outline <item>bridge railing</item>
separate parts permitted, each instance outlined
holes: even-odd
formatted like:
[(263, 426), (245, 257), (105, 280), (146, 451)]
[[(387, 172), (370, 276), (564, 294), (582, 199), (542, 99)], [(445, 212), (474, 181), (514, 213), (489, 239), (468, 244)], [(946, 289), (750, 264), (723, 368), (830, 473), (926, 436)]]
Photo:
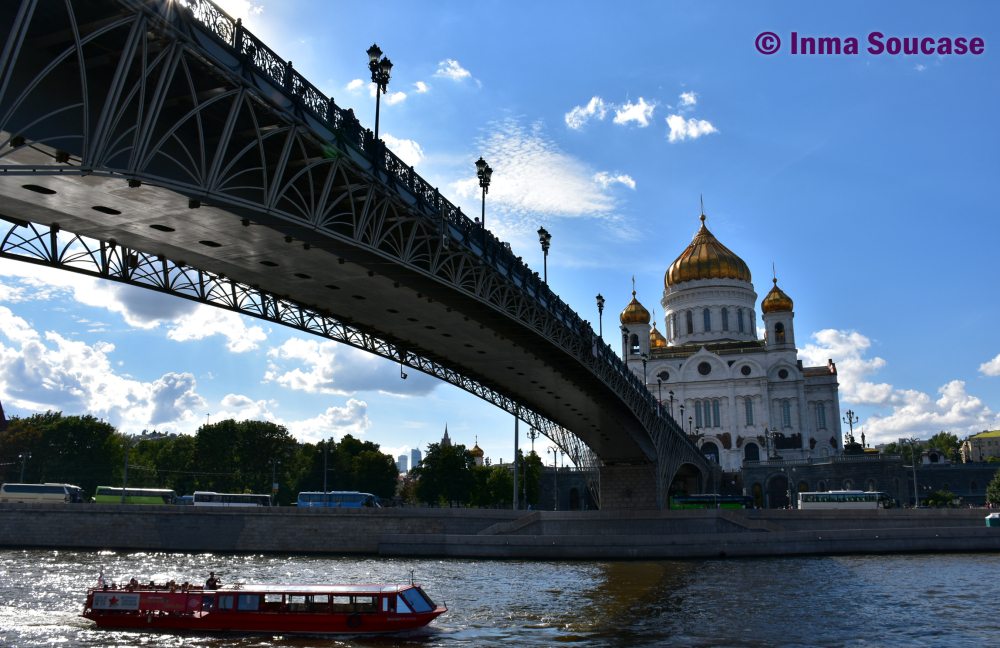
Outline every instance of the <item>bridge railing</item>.
[(179, 5), (187, 8), (194, 19), (219, 43), (235, 51), (244, 62), (284, 91), (296, 104), (336, 135), (338, 144), (352, 148), (370, 161), (376, 171), (385, 175), (387, 183), (406, 190), (413, 198), (414, 205), (424, 217), (440, 223), (448, 241), (458, 241), (529, 295), (551, 315), (577, 336), (579, 357), (611, 387), (621, 391), (622, 381), (631, 393), (630, 404), (644, 403), (648, 416), (643, 417), (647, 425), (656, 425), (656, 419), (667, 418), (649, 390), (604, 341), (596, 336), (591, 326), (557, 296), (521, 258), (515, 256), (508, 245), (497, 238), (477, 221), (470, 220), (460, 209), (441, 195), (439, 190), (424, 179), (380, 141), (375, 141), (371, 131), (362, 127), (352, 109), (343, 109), (294, 69), (291, 61), (286, 61), (243, 26), (241, 19), (234, 19), (210, 0), (178, 0)]

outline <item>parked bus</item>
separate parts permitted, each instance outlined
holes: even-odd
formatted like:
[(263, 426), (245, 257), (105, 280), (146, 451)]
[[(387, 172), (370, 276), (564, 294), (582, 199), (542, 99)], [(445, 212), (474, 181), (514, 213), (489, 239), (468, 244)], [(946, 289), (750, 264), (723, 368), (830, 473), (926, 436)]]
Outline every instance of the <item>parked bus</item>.
[(248, 507), (271, 506), (271, 500), (270, 496), (262, 494), (248, 494), (220, 493), (204, 491), (195, 491), (193, 498), (193, 506)]
[(670, 498), (670, 509), (745, 509), (753, 507), (753, 497), (736, 495), (701, 494), (693, 495), (675, 495)]
[(35, 484), (5, 483), (0, 488), (0, 502), (33, 503), (84, 503), (83, 490), (76, 485), (53, 483)]
[(359, 508), (381, 508), (379, 498), (372, 494), (353, 491), (335, 491), (323, 492), (316, 491), (312, 492), (299, 492), (297, 500), (297, 507)]
[[(124, 489), (124, 503), (129, 504), (154, 505), (171, 505), (176, 503), (177, 496), (174, 490), (170, 489), (146, 488), (129, 488)], [(123, 503), (123, 491), (122, 487), (99, 486), (96, 490), (94, 498), (95, 503), (118, 504)]]
[(870, 491), (844, 490), (840, 491), (816, 492), (799, 492), (798, 497), (798, 509), (868, 509), (889, 508), (893, 507), (893, 499), (884, 492)]

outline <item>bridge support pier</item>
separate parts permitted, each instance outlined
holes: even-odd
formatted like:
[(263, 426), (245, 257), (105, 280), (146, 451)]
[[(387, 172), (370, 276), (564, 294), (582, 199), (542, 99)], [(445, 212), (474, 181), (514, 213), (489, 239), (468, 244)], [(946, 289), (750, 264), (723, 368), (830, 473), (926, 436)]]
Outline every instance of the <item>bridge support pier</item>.
[(641, 510), (657, 509), (657, 473), (655, 463), (639, 465), (605, 465), (600, 468), (600, 498), (602, 510)]

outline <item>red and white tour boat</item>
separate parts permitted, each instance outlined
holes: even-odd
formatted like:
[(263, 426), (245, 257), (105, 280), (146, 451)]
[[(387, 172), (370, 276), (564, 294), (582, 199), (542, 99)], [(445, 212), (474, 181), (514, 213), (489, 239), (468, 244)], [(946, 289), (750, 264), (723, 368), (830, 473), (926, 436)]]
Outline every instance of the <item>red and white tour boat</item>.
[(258, 633), (349, 634), (401, 632), (423, 627), (448, 610), (445, 606), (437, 606), (417, 584), (329, 585), (241, 585), (211, 589), (187, 585), (141, 585), (133, 582), (125, 587), (100, 587), (88, 590), (83, 616), (94, 621), (101, 628), (171, 631)]

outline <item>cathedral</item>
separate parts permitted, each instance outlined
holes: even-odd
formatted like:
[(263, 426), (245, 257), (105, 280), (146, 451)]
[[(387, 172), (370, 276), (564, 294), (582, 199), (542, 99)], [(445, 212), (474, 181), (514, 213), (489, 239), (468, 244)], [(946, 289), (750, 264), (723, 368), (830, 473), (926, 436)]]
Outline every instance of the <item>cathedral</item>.
[(678, 422), (710, 460), (729, 472), (739, 471), (745, 461), (773, 459), (796, 460), (827, 457), (841, 452), (837, 370), (831, 359), (826, 366), (808, 367), (798, 358), (793, 325), (793, 300), (778, 286), (777, 277), (760, 305), (764, 329), (762, 338), (757, 332), (756, 295), (747, 264), (709, 232), (702, 213), (700, 228), (691, 242), (666, 270), (661, 304), (664, 316), (662, 333), (639, 300), (633, 286), (632, 299), (620, 315), (623, 353), (629, 367), (644, 383), (666, 412)]

